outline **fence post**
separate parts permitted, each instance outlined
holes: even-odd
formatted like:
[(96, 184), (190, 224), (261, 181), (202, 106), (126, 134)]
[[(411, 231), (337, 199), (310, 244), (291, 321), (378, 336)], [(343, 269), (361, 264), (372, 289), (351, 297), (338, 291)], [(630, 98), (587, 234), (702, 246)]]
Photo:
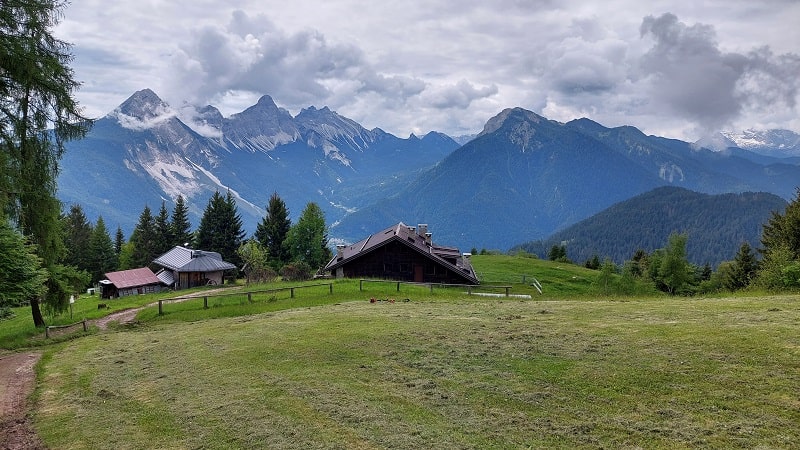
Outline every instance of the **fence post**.
[(294, 298), (294, 287), (293, 287), (291, 288), (290, 289), (290, 298)]
[(430, 292), (431, 294), (433, 293), (433, 289), (434, 287), (433, 283), (429, 283)]
[(208, 297), (206, 296), (203, 297), (204, 303), (204, 309), (208, 309)]
[(247, 298), (249, 303), (252, 303), (252, 293), (250, 292), (247, 293)]
[(505, 296), (508, 297), (510, 296), (509, 290), (510, 292), (510, 288), (511, 287), (507, 286), (505, 288)]
[(526, 281), (526, 275), (523, 274), (522, 277), (522, 283), (524, 284)]
[(472, 295), (472, 286), (468, 286), (468, 295)]
[(45, 334), (46, 338), (49, 338), (49, 331), (50, 327), (48, 326), (46, 326), (45, 330)]
[(333, 283), (329, 283), (329, 293), (332, 294), (333, 294)]
[(361, 279), (359, 281), (359, 290), (360, 292), (363, 291), (363, 281), (365, 280)]
[(397, 292), (400, 292), (400, 283), (398, 280), (396, 287)]
[(159, 315), (163, 315), (163, 313), (162, 300), (159, 300), (158, 303), (158, 313)]
[(85, 318), (84, 317), (83, 324), (83, 328), (84, 332), (88, 331), (87, 324), (87, 322)]

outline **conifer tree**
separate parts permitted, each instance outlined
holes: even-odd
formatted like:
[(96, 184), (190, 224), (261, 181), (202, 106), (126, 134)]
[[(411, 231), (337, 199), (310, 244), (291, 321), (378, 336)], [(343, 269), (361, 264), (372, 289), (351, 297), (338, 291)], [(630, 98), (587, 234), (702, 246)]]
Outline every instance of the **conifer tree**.
[(158, 256), (155, 240), (156, 236), (155, 225), (155, 220), (152, 215), (150, 208), (146, 206), (140, 215), (139, 220), (131, 236), (130, 241), (132, 245), (132, 251), (129, 264), (134, 268), (144, 267), (148, 265)]
[(762, 254), (766, 254), (775, 248), (784, 247), (790, 251), (792, 259), (796, 260), (800, 259), (800, 187), (797, 187), (796, 196), (794, 200), (788, 204), (783, 214), (774, 211), (767, 224), (763, 225), (761, 242), (763, 246)]
[(749, 243), (743, 241), (733, 261), (725, 275), (723, 282), (724, 286), (730, 290), (737, 290), (742, 289), (748, 286), (754, 277), (758, 268), (758, 261)]
[(125, 243), (125, 240), (123, 232), (120, 226), (118, 226), (115, 234), (114, 247), (115, 254), (119, 257), (120, 254)]
[(245, 234), (240, 216), (234, 199), (229, 191), (224, 198), (218, 191), (209, 200), (198, 228), (195, 241), (195, 248), (202, 250), (218, 252), (224, 260), (237, 266), (241, 266), (241, 260), (237, 252), (244, 240)]
[(63, 261), (65, 264), (74, 266), (80, 269), (89, 269), (90, 264), (89, 242), (93, 232), (92, 226), (88, 221), (80, 204), (73, 204), (70, 208), (70, 212), (62, 218), (64, 241), (66, 252)]
[(7, 219), (0, 214), (0, 266), (0, 307), (13, 306), (20, 306), (28, 302), (30, 298), (37, 297), (43, 293), (44, 284), (48, 277), (47, 271), (41, 267), (41, 259), (35, 255), (35, 250), (25, 239), (21, 234), (10, 225)]
[(172, 228), (169, 219), (169, 215), (164, 201), (162, 201), (159, 213), (154, 220), (154, 229), (155, 233), (154, 244), (154, 252), (157, 257), (165, 253), (173, 247), (173, 241)]
[(170, 226), (171, 224), (172, 246), (177, 245), (183, 246), (191, 244), (193, 237), (191, 231), (191, 225), (188, 217), (189, 211), (182, 195), (179, 195), (176, 201), (172, 212)]
[[(11, 213), (10, 217), (25, 236), (30, 238), (51, 277), (47, 284), (54, 287), (58, 282), (53, 278), (66, 271), (54, 270), (64, 252), (59, 219), (61, 206), (55, 195), (58, 163), (64, 150), (64, 141), (84, 136), (90, 125), (90, 120), (83, 116), (72, 94), (79, 86), (69, 65), (72, 59), (70, 44), (55, 38), (51, 31), (58, 23), (65, 3), (53, 0), (29, 0), (22, 2), (0, 1), (0, 115), (0, 209)], [(49, 304), (51, 311), (66, 308), (65, 296), (57, 289), (49, 289), (42, 298), (36, 297), (30, 299), (34, 324), (38, 327), (45, 325), (40, 306), (40, 299)]]
[(291, 256), (284, 244), (287, 235), (291, 227), (291, 222), (288, 217), (289, 213), (284, 201), (274, 191), (269, 201), (266, 215), (258, 225), (254, 236), (259, 243), (266, 248), (270, 264), (273, 269), (277, 271), (291, 260)]
[(95, 225), (89, 243), (89, 250), (91, 265), (88, 269), (91, 276), (91, 282), (95, 283), (104, 278), (105, 273), (112, 272), (116, 270), (118, 266), (118, 258), (114, 250), (114, 246), (101, 215)]

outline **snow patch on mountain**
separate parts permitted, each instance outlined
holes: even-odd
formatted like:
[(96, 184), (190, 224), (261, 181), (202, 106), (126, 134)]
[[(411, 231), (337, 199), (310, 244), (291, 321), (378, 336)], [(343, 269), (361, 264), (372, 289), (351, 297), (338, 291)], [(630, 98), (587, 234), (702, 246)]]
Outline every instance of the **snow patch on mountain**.
[(772, 130), (758, 130), (751, 129), (740, 132), (735, 132), (725, 131), (720, 133), (731, 141), (735, 142), (738, 147), (745, 149), (762, 149), (767, 148), (791, 151), (800, 151), (800, 135), (790, 130), (782, 130), (778, 129)]
[(235, 190), (221, 182), (213, 173), (190, 161), (189, 162), (196, 170), (202, 173), (217, 186), (223, 190), (230, 193), (237, 201), (237, 206), (241, 203), (256, 211), (261, 215), (265, 215), (265, 210), (264, 210), (253, 203), (247, 200)]
[(187, 161), (177, 157), (166, 155), (161, 153), (159, 157), (147, 162), (139, 162), (144, 169), (157, 183), (164, 193), (174, 200), (180, 195), (187, 197), (192, 197), (203, 191), (203, 186), (197, 176), (197, 173)]

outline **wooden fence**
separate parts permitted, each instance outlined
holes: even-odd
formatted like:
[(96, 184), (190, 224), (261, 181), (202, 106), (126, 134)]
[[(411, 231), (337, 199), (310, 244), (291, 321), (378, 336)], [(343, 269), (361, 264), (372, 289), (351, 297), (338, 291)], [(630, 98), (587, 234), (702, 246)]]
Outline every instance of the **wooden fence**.
[(295, 298), (295, 291), (300, 289), (324, 286), (329, 286), (329, 294), (333, 294), (333, 283), (321, 283), (316, 284), (288, 287), (276, 288), (263, 290), (220, 294), (188, 296), (184, 297), (178, 297), (167, 299), (162, 299), (158, 301), (158, 314), (163, 316), (163, 303), (174, 303), (203, 298), (203, 309), (209, 309), (208, 302), (209, 297), (217, 298), (222, 297), (242, 297), (246, 296), (248, 303), (251, 303), (254, 295), (263, 294), (271, 294), (289, 291), (291, 298)]
[(446, 288), (451, 287), (457, 287), (466, 289), (468, 295), (472, 295), (474, 289), (496, 289), (505, 291), (505, 296), (509, 297), (512, 286), (504, 285), (479, 285), (457, 284), (435, 283), (423, 283), (387, 280), (361, 279), (359, 281), (359, 291), (363, 291), (364, 283), (385, 283), (396, 284), (396, 288), (397, 292), (400, 292), (400, 285), (428, 286), (432, 294), (434, 287)]
[(88, 331), (87, 320), (83, 319), (82, 321), (76, 322), (72, 324), (56, 326), (46, 326), (45, 331), (45, 338), (50, 338), (50, 329), (61, 329), (70, 328), (80, 324), (84, 325), (83, 326), (83, 330), (84, 332)]

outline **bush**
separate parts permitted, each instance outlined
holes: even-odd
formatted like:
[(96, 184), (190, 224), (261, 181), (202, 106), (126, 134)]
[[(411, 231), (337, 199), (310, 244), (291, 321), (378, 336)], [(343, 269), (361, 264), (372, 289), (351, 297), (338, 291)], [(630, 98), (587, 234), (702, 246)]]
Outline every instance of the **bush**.
[(312, 275), (312, 269), (306, 262), (297, 262), (285, 265), (281, 270), (281, 275), (285, 281), (303, 281), (311, 279)]
[(5, 320), (14, 318), (16, 315), (13, 310), (9, 307), (5, 306), (7, 307), (0, 307), (0, 320)]

